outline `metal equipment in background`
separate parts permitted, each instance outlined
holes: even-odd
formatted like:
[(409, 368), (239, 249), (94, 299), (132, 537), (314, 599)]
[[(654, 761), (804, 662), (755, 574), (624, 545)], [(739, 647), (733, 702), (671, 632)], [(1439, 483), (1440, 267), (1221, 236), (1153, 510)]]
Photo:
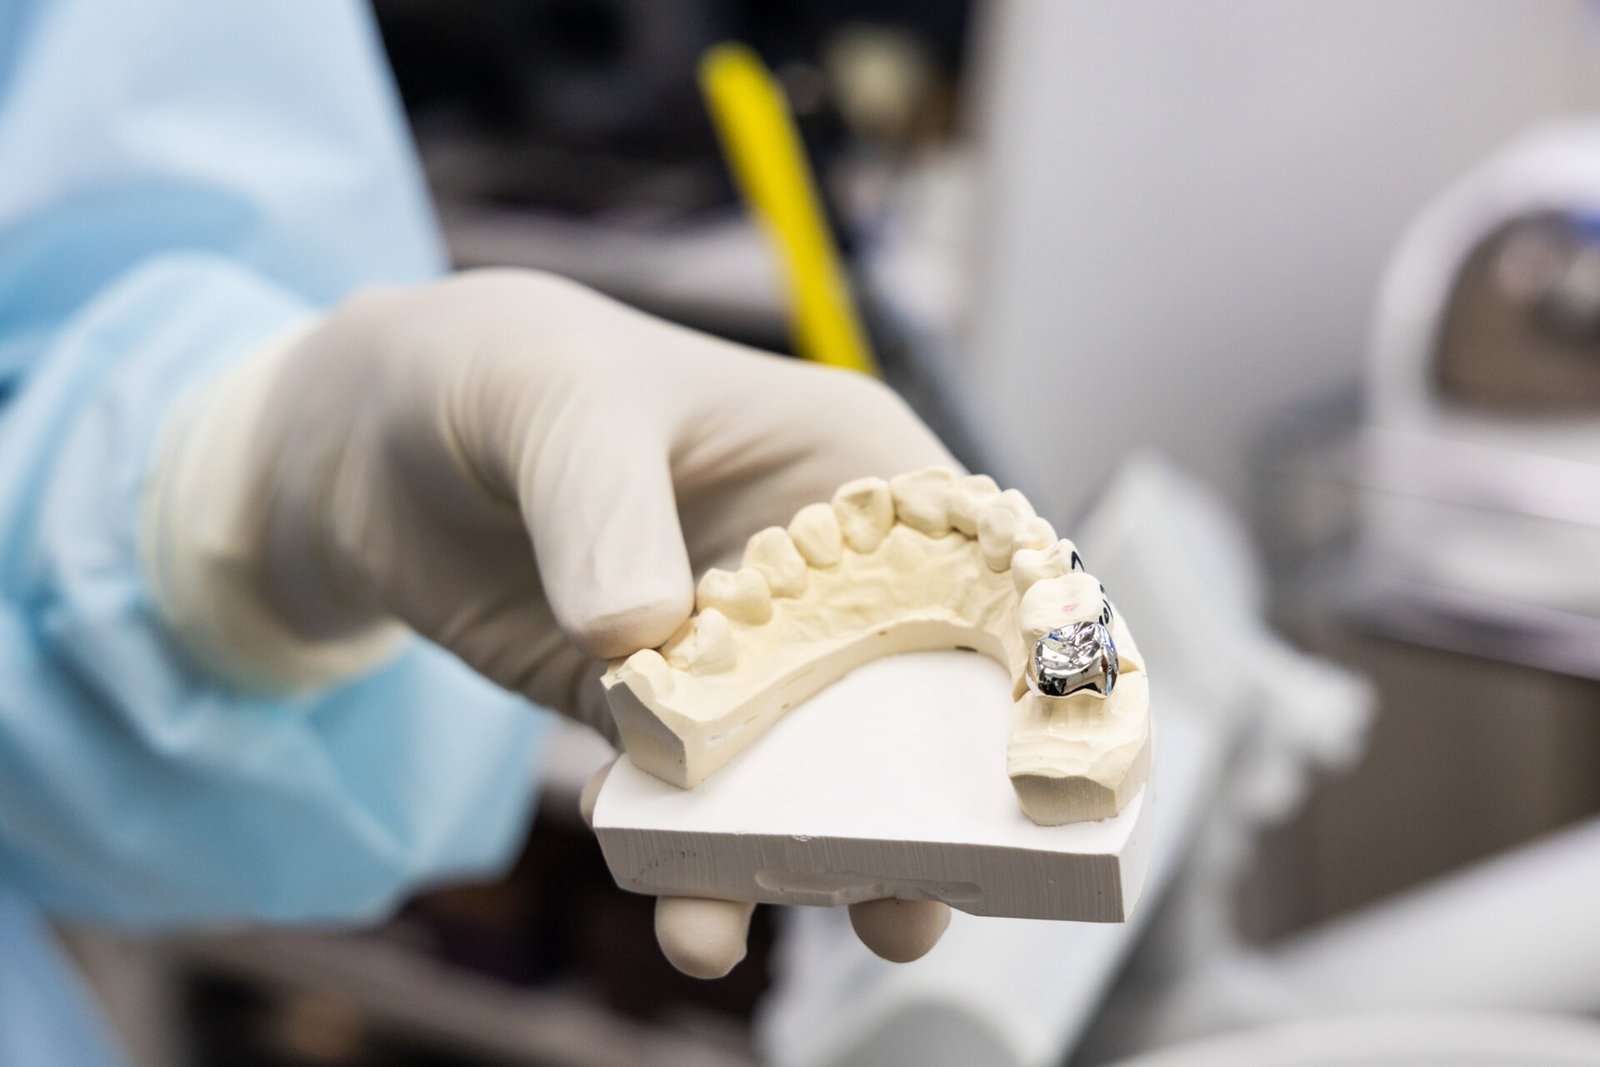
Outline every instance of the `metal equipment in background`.
[[(1600, 670), (1600, 349), (1600, 125), (1590, 119), (1537, 126), (1471, 169), (1431, 200), (1399, 240), (1382, 282), (1361, 389), (1325, 395), (1285, 413), (1253, 449), (1254, 522), (1268, 559), (1276, 618), (1301, 644), (1372, 677), (1381, 698), (1366, 754), (1350, 774), (1325, 782), (1295, 821), (1267, 835), (1242, 905), (1244, 925), (1257, 938), (1282, 936), (1436, 879), (1441, 893), (1471, 882), (1462, 867), (1494, 857), (1502, 870), (1541, 870), (1530, 840), (1580, 824), (1591, 834), (1600, 810), (1600, 718), (1595, 712)], [(1588, 888), (1529, 873), (1521, 891), (1582, 896)], [(1524, 948), (1565, 959), (1565, 949), (1529, 944)]]
[(1480, 653), (1514, 642), (1532, 665), (1600, 678), (1600, 455), (1600, 121), (1547, 125), (1516, 141), (1457, 182), (1421, 215), (1400, 245), (1384, 283), (1368, 366), (1369, 385), (1360, 460), (1360, 554), (1388, 612), (1423, 619), (1454, 647)]

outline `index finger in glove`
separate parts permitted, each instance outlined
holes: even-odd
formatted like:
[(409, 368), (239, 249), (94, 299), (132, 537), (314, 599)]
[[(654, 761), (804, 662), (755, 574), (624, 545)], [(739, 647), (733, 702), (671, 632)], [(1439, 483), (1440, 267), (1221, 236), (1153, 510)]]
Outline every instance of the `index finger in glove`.
[[(479, 284), (504, 285), (538, 310), (501, 331), (456, 418), (466, 452), (514, 491), (532, 538), (543, 586), (561, 628), (592, 656), (611, 657), (660, 644), (683, 622), (692, 606), (692, 571), (733, 556), (760, 527), (787, 521), (800, 506), (828, 498), (841, 483), (869, 473), (885, 477), (935, 464), (955, 466), (948, 452), (893, 392), (872, 378), (765, 354), (653, 318), (567, 282), (518, 283), (489, 278)], [(531, 374), (522, 332), (541, 325), (539, 374)]]

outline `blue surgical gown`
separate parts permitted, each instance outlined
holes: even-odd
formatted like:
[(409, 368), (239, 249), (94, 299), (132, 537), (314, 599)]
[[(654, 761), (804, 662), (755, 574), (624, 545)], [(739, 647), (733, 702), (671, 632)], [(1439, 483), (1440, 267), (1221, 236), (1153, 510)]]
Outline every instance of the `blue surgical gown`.
[(369, 16), (361, 6), (330, 0), (200, 4), (186, 0), (0, 0), (0, 1066), (85, 1067), (117, 1062), (115, 1051), (46, 935), (45, 914), (140, 927), (237, 920), (356, 921), (380, 916), (419, 883), (487, 874), (509, 860), (527, 824), (543, 717), (420, 640), (372, 675), (297, 699), (248, 698), (187, 665), (157, 621), (137, 563), (136, 528), (140, 492), (162, 419), (180, 393), (296, 327), (363, 283), (423, 281), (443, 269), (440, 243)]

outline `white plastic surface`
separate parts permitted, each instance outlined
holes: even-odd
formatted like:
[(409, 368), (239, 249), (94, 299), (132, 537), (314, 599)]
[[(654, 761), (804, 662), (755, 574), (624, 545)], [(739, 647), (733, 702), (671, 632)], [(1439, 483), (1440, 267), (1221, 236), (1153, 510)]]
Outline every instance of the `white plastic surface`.
[(1151, 830), (1151, 864), (1144, 899), (1127, 924), (1103, 924), (984, 918), (955, 913), (943, 939), (925, 958), (907, 966), (881, 961), (856, 940), (844, 915), (835, 909), (805, 908), (784, 912), (784, 934), (774, 971), (776, 983), (757, 1020), (761, 1061), (777, 1067), (970, 1067), (1047, 1067), (1061, 1063), (1094, 1013), (1139, 932), (1155, 913), (1163, 883), (1171, 876), (1207, 799), (1215, 793), (1219, 756), (1216, 739), (1194, 710), (1161, 696), (1151, 777), (1159, 802)]
[(1201, 1041), (1118, 1062), (1114, 1067), (1592, 1067), (1600, 1062), (1600, 1027), (1593, 1020), (1526, 1013), (1476, 1011), (1409, 1015), (1339, 1016), (1277, 1025)]
[(643, 892), (799, 904), (841, 904), (887, 896), (939, 899), (972, 914), (1111, 922), (1125, 921), (1139, 898), (1148, 861), (1151, 824), (1149, 791), (1139, 794), (1116, 819), (1051, 827), (1036, 826), (1022, 813), (1006, 772), (1006, 745), (1013, 711), (1008, 674), (997, 663), (971, 652), (927, 652), (894, 657), (864, 665), (789, 713), (756, 744), (694, 790), (679, 790), (619, 759), (597, 800), (593, 825), (613, 875), (623, 887)]

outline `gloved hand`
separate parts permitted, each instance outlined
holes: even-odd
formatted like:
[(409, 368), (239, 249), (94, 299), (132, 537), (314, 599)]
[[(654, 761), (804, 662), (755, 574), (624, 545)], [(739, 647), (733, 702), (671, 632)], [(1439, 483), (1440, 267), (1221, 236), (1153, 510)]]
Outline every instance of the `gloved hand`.
[[(503, 687), (611, 732), (598, 676), (606, 659), (661, 644), (690, 616), (696, 573), (736, 561), (747, 537), (860, 476), (955, 464), (943, 447), (887, 388), (865, 377), (765, 355), (651, 318), (564, 280), (528, 272), (486, 270), (419, 287), (362, 292), (296, 338), (233, 370), (186, 401), (174, 417), (147, 491), (143, 549), (157, 604), (196, 657), (240, 685), (277, 689), (313, 686), (353, 675), (378, 664), (410, 630), (436, 642)], [(657, 938), (675, 966), (704, 978), (726, 973), (742, 956), (752, 904), (662, 899), (657, 906)], [(933, 945), (949, 919), (944, 904), (878, 901), (852, 906), (852, 920), (863, 942), (888, 959), (914, 959)]]

